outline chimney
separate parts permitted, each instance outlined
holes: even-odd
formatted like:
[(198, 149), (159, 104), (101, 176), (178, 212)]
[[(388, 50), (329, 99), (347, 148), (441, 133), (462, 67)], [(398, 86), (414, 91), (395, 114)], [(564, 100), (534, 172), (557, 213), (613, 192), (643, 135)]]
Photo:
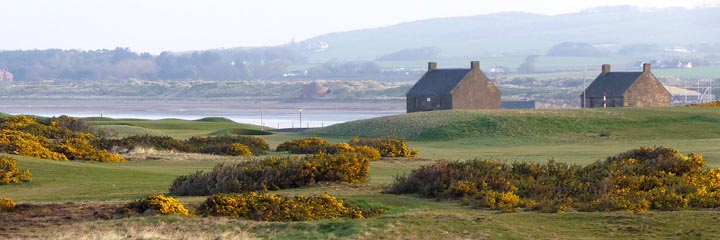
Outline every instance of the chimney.
[(471, 61), (471, 70), (480, 70), (480, 62), (478, 61)]
[(437, 69), (437, 62), (428, 62), (428, 71), (431, 71)]
[(651, 64), (649, 63), (644, 63), (643, 66), (643, 72), (645, 72), (646, 73), (651, 71)]
[(606, 73), (610, 72), (611, 66), (608, 64), (603, 64), (602, 67), (602, 73)]

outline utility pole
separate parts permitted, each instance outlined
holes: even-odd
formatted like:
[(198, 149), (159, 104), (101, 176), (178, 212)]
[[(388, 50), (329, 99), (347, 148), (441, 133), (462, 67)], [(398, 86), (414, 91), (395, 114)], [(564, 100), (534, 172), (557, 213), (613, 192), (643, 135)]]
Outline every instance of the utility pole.
[(299, 128), (302, 128), (302, 108), (300, 108), (298, 109), (299, 113), (299, 119), (300, 125), (299, 123)]
[(585, 75), (587, 71), (587, 67), (585, 68), (584, 69), (583, 74), (582, 79), (583, 77), (583, 95), (582, 104), (581, 108), (587, 108), (586, 88), (587, 90)]
[(260, 120), (261, 130), (264, 130), (263, 114), (264, 110), (263, 95), (264, 79), (261, 83), (260, 90), (260, 104), (261, 108), (260, 113)]

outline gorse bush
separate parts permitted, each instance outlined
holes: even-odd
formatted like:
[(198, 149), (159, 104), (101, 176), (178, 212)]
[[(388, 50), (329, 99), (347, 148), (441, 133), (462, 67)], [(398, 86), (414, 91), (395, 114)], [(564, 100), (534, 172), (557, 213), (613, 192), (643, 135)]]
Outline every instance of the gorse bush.
[(720, 207), (720, 169), (708, 169), (700, 154), (683, 155), (672, 149), (664, 147), (640, 147), (583, 167), (551, 161), (545, 164), (531, 163), (503, 163), (492, 160), (442, 161), (413, 170), (409, 175), (398, 176), (386, 192), (399, 194), (412, 193), (427, 197), (462, 200), (466, 204), (476, 207), (512, 211), (520, 207), (545, 212), (562, 212), (572, 208), (583, 211), (604, 211), (621, 210), (644, 211), (651, 209), (668, 210)]
[(190, 146), (190, 151), (193, 152), (212, 154), (231, 155), (229, 146), (238, 143), (247, 146), (253, 154), (258, 155), (263, 154), (269, 149), (268, 145), (264, 139), (260, 137), (248, 136), (241, 136), (221, 135), (223, 136), (205, 137), (192, 137), (186, 141), (186, 144)]
[(250, 136), (234, 136), (226, 135), (210, 137), (192, 137), (186, 140), (181, 140), (166, 136), (142, 135), (144, 136), (131, 136), (119, 139), (101, 139), (100, 146), (104, 149), (122, 152), (131, 150), (138, 147), (147, 148), (152, 148), (160, 150), (169, 150), (190, 153), (199, 153), (238, 156), (249, 156), (262, 154), (269, 149), (268, 145), (263, 138)]
[(0, 185), (11, 184), (25, 182), (29, 182), (32, 180), (32, 176), (29, 170), (22, 170), (17, 167), (17, 161), (12, 158), (0, 156)]
[(13, 210), (16, 206), (16, 202), (14, 201), (10, 198), (0, 198), (0, 212), (4, 211), (8, 211)]
[(99, 141), (93, 134), (85, 133), (92, 130), (88, 124), (81, 120), (65, 116), (57, 118), (43, 119), (36, 119), (23, 115), (11, 116), (0, 117), (0, 152), (53, 160), (85, 160), (107, 162), (123, 162), (126, 160), (118, 155), (99, 149), (94, 145)]
[(280, 144), (276, 149), (276, 151), (287, 151), (292, 154), (316, 154), (322, 152), (330, 154), (335, 154), (341, 152), (357, 152), (365, 155), (371, 160), (378, 160), (382, 158), (379, 150), (368, 146), (352, 146), (346, 143), (333, 144), (319, 137), (313, 137), (311, 138), (307, 138), (287, 141)]
[(68, 160), (67, 156), (66, 156), (61, 153), (55, 152), (50, 149), (56, 147), (47, 138), (16, 130), (2, 129), (4, 130), (0, 130), (0, 152), (44, 159), (55, 160)]
[(287, 151), (292, 154), (313, 154), (318, 153), (327, 149), (328, 148), (332, 147), (333, 144), (321, 138), (317, 137), (312, 137), (310, 138), (299, 139), (286, 141), (277, 146), (276, 151)]
[(720, 107), (720, 100), (716, 101), (714, 101), (705, 103), (693, 104), (692, 104), (688, 106), (697, 107)]
[(291, 188), (295, 188), (312, 185), (318, 182), (344, 182), (353, 183), (366, 181), (369, 175), (369, 163), (371, 156), (367, 156), (364, 152), (350, 151), (341, 151), (335, 154), (321, 153), (301, 157), (295, 156), (270, 156), (263, 159), (250, 160), (232, 165), (218, 164), (210, 172), (198, 171), (189, 175), (176, 177), (169, 189), (170, 193), (176, 195), (207, 195), (217, 193), (235, 193), (255, 191), (277, 190)]
[(417, 149), (409, 148), (407, 145), (407, 141), (404, 139), (398, 139), (394, 136), (389, 136), (384, 138), (365, 138), (353, 137), (349, 144), (354, 147), (361, 146), (367, 146), (373, 148), (378, 149), (382, 157), (395, 157), (412, 158), (417, 157), (418, 153)]
[(130, 216), (139, 214), (148, 215), (156, 215), (154, 214), (165, 215), (176, 214), (184, 216), (190, 216), (190, 211), (186, 208), (177, 200), (171, 197), (166, 197), (164, 194), (149, 196), (143, 199), (134, 201), (116, 210), (117, 213), (123, 216)]
[[(244, 219), (260, 221), (307, 221), (325, 219), (348, 218), (361, 218), (370, 217), (371, 215), (364, 213), (363, 210), (327, 194), (307, 197), (301, 196), (297, 196), (290, 198), (273, 194), (259, 194), (255, 192), (251, 192), (244, 194), (216, 194), (209, 197), (200, 207), (198, 211), (202, 214), (206, 215), (239, 217)], [(381, 208), (369, 209), (366, 212), (378, 215), (385, 211)]]

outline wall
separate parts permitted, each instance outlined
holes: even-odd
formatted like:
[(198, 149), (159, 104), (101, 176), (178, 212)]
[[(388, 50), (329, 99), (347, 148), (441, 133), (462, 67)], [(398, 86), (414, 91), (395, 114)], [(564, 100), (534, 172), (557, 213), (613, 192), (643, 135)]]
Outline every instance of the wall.
[(477, 70), (477, 71), (474, 70), (469, 72), (465, 79), (460, 84), (452, 93), (453, 100), (452, 103), (452, 109), (500, 109), (501, 105), (501, 92), (481, 71)]
[(642, 74), (640, 78), (636, 82), (632, 84), (624, 94), (625, 101), (624, 107), (669, 107), (671, 104), (671, 95), (653, 75), (651, 72), (647, 72)]

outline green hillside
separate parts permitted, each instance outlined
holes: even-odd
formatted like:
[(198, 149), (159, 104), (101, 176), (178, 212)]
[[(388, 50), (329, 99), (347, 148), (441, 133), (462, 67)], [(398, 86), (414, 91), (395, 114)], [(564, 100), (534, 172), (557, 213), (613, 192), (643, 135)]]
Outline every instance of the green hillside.
[(720, 111), (714, 108), (701, 108), (675, 107), (673, 108), (626, 108), (604, 109), (532, 110), (494, 110), (478, 111), (462, 110), (423, 112), (348, 122), (310, 131), (309, 134), (374, 137), (392, 135), (414, 140), (429, 141), (463, 139), (481, 139), (508, 140), (524, 142), (591, 142), (612, 140), (675, 139), (697, 139), (720, 138)]
[(616, 44), (620, 45), (646, 43), (675, 46), (685, 46), (702, 43), (717, 43), (720, 36), (720, 25), (714, 24), (720, 21), (720, 8), (678, 9), (667, 9), (655, 11), (643, 11), (629, 7), (617, 7), (611, 8), (590, 10), (579, 13), (556, 15), (551, 16), (525, 13), (503, 13), (473, 16), (433, 19), (410, 22), (385, 27), (327, 34), (306, 40), (302, 43), (313, 45), (324, 41), (329, 47), (324, 51), (312, 53), (310, 57), (311, 62), (322, 62), (332, 59), (357, 60), (371, 60), (383, 55), (405, 49), (427, 47), (434, 47), (438, 49), (440, 58), (466, 58), (470, 57), (518, 54), (524, 56), (528, 54), (543, 54), (556, 44), (567, 41), (587, 42), (593, 44)]

